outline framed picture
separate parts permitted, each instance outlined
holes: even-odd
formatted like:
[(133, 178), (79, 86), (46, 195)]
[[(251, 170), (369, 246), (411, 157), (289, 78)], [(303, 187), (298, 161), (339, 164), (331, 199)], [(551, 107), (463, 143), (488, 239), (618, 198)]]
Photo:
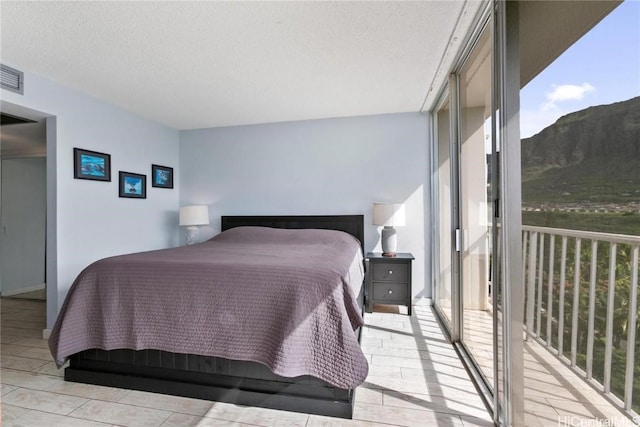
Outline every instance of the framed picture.
[(108, 154), (91, 151), (78, 148), (74, 148), (74, 179), (84, 179), (102, 181), (111, 181), (111, 168), (110, 155)]
[(120, 171), (119, 174), (119, 197), (132, 198), (139, 198), (143, 199), (146, 198), (146, 175)]
[(153, 187), (173, 189), (173, 168), (169, 167), (152, 164), (152, 185)]

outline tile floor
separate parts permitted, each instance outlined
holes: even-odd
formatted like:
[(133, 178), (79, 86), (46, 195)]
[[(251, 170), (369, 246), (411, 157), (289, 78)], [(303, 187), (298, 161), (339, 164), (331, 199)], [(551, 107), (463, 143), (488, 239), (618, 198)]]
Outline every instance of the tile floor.
[(357, 390), (353, 421), (296, 413), (257, 408), (106, 387), (64, 382), (61, 371), (56, 369), (41, 334), (45, 324), (45, 302), (13, 299), (0, 299), (1, 326), (0, 367), (2, 425), (9, 427), (66, 426), (199, 426), (299, 426), (303, 427), (336, 426), (410, 426), (461, 427), (493, 425), (482, 402), (451, 345), (446, 342), (429, 306), (418, 306), (411, 317), (395, 312), (374, 312), (365, 316), (366, 326), (363, 337), (363, 349), (370, 363), (370, 373), (365, 383)]

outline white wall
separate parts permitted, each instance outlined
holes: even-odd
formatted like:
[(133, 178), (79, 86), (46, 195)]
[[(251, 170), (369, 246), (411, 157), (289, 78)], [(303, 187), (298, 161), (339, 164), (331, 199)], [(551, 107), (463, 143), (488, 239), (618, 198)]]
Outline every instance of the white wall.
[(180, 135), (180, 205), (205, 204), (210, 207), (211, 225), (201, 230), (201, 238), (207, 238), (220, 231), (220, 215), (337, 214), (365, 214), (365, 251), (380, 251), (380, 229), (371, 225), (373, 202), (406, 202), (407, 226), (398, 229), (398, 251), (411, 252), (415, 255), (413, 294), (420, 297), (431, 297), (431, 288), (425, 279), (431, 277), (428, 262), (430, 258), (429, 217), (428, 152), (429, 122), (426, 115), (414, 113), (349, 118), (306, 121), (184, 131)]
[[(55, 116), (55, 135), (48, 131), (48, 210), (48, 224), (54, 223), (57, 243), (52, 254), (48, 249), (48, 261), (54, 260), (57, 272), (48, 268), (47, 323), (51, 328), (67, 292), (76, 275), (91, 262), (112, 255), (175, 246), (177, 242), (177, 215), (179, 179), (176, 177), (174, 190), (154, 188), (150, 185), (151, 163), (172, 166), (178, 172), (179, 132), (137, 116), (70, 88), (24, 70), (19, 64), (6, 64), (25, 72), (24, 96), (2, 89), (2, 101), (30, 108)], [(83, 148), (111, 154), (111, 183), (73, 179), (73, 147)], [(147, 174), (147, 200), (118, 198), (118, 174), (119, 170)]]

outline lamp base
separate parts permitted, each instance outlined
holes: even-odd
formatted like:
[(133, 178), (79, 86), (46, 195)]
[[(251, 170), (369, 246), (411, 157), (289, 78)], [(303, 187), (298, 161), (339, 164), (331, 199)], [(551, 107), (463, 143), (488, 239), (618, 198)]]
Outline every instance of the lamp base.
[(397, 238), (396, 231), (393, 227), (389, 226), (385, 226), (382, 230), (381, 235), (381, 244), (382, 248), (383, 256), (388, 257), (395, 257), (397, 250)]
[(199, 228), (196, 226), (190, 226), (186, 227), (186, 244), (189, 245), (197, 243), (199, 235)]

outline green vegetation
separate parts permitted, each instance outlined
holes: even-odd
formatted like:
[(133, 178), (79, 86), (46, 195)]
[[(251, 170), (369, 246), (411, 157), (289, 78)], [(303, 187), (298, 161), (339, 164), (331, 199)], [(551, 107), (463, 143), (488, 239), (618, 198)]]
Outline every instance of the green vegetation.
[[(524, 207), (540, 211), (523, 211), (522, 220), (524, 225), (640, 236), (640, 170), (638, 161), (640, 157), (640, 96), (628, 100), (608, 105), (592, 107), (566, 115), (553, 124), (532, 137), (522, 140), (522, 194)], [(571, 337), (573, 320), (574, 273), (579, 269), (578, 288), (576, 364), (585, 370), (589, 337), (591, 262), (592, 241), (582, 238), (580, 258), (576, 267), (576, 239), (568, 238), (564, 290), (564, 329), (561, 333), (564, 356), (571, 358)], [(619, 244), (617, 248), (613, 320), (611, 390), (619, 398), (624, 399), (624, 390), (631, 276), (631, 246)], [(609, 279), (610, 245), (604, 241), (597, 245), (597, 262), (594, 299), (593, 326), (593, 378), (602, 383), (604, 379), (604, 367)], [(560, 267), (562, 238), (556, 237), (554, 242), (555, 258), (552, 292), (552, 306), (547, 308), (550, 238), (547, 236), (542, 268), (543, 281), (542, 300), (541, 339), (546, 340), (546, 325), (548, 313), (552, 311), (551, 328), (551, 343), (556, 349), (558, 345), (558, 319), (560, 304)], [(635, 329), (635, 349), (632, 409), (640, 413), (640, 321)], [(534, 302), (537, 306), (538, 289), (536, 285)], [(640, 316), (640, 308), (635, 316)]]
[(586, 160), (577, 165), (561, 167), (554, 166), (538, 167), (533, 167), (523, 170), (523, 199), (529, 204), (541, 204), (548, 203), (581, 205), (606, 204), (622, 205), (633, 202), (637, 203), (640, 196), (640, 177), (637, 162), (631, 163), (628, 159), (612, 158), (602, 160), (598, 159)]
[[(624, 387), (626, 363), (626, 343), (628, 331), (629, 303), (631, 280), (631, 245), (618, 245), (616, 253), (616, 267), (612, 338), (613, 344), (611, 378), (611, 391), (621, 399), (624, 399)], [(593, 378), (600, 382), (604, 382), (604, 368), (609, 277), (610, 245), (606, 242), (599, 242), (598, 249), (594, 301), (594, 315)], [(577, 366), (586, 370), (587, 347), (589, 338), (588, 329), (590, 312), (589, 307), (590, 292), (591, 240), (582, 240), (579, 263), (579, 296), (577, 325)], [(548, 307), (549, 239), (547, 235), (543, 257), (542, 319), (541, 317), (541, 339), (546, 340), (547, 336), (546, 327), (548, 312), (552, 312), (551, 342), (555, 349), (558, 345), (558, 321), (560, 298), (560, 282), (561, 238), (556, 237), (554, 243), (554, 277), (552, 289), (552, 307)], [(575, 239), (569, 237), (567, 247), (564, 302), (564, 327), (562, 335), (564, 357), (571, 358), (571, 338), (573, 319), (573, 299), (575, 288), (574, 276), (576, 269), (575, 255), (576, 251)], [(634, 365), (633, 400), (632, 404), (634, 411), (640, 411), (640, 321), (634, 331), (636, 339)], [(535, 312), (537, 312), (538, 277), (536, 276), (534, 298)], [(636, 317), (640, 316), (640, 307), (637, 308)], [(525, 265), (525, 274), (528, 274), (528, 265)], [(575, 225), (566, 228), (576, 229)]]
[(636, 235), (640, 235), (640, 212), (610, 213), (580, 212), (522, 212), (522, 221), (524, 225), (580, 230), (619, 234)]
[(636, 205), (640, 202), (640, 169), (637, 164), (640, 157), (640, 96), (626, 101), (584, 109), (561, 117), (557, 122), (531, 137), (522, 140), (522, 180), (523, 200), (527, 206), (538, 207), (551, 204), (578, 207), (599, 207), (606, 208)]

